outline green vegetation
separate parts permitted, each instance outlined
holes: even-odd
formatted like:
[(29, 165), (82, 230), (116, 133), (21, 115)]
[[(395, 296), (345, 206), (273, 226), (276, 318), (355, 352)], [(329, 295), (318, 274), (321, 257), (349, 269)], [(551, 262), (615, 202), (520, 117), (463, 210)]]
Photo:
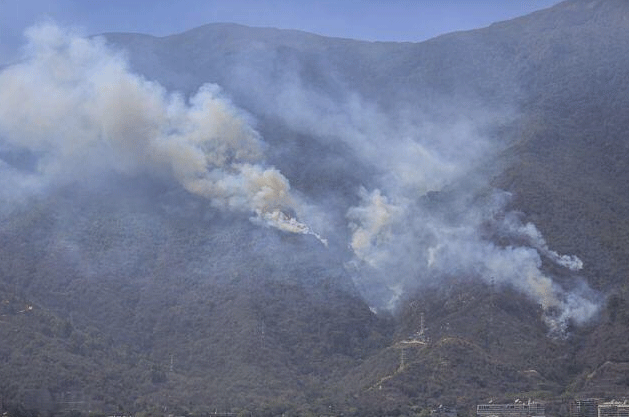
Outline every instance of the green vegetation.
[[(513, 113), (491, 131), (503, 145), (493, 162), (491, 185), (513, 193), (511, 207), (538, 227), (554, 251), (580, 256), (585, 266), (577, 280), (542, 258), (543, 269), (567, 287), (577, 287), (581, 278), (600, 294), (601, 312), (591, 323), (572, 323), (564, 339), (549, 337), (540, 307), (510, 286), (493, 287), (460, 275), (406, 296), (394, 315), (374, 315), (357, 293), (345, 268), (346, 248), (326, 249), (312, 238), (290, 236), (251, 224), (247, 215), (226, 215), (173, 185), (141, 177), (114, 176), (107, 185), (67, 187), (33, 199), (0, 219), (0, 397), (2, 410), (15, 417), (40, 415), (99, 416), (111, 414), (206, 416), (217, 409), (244, 416), (315, 415), (376, 416), (425, 416), (439, 404), (457, 407), (460, 415), (470, 415), (476, 402), (532, 397), (550, 401), (552, 411), (563, 416), (561, 401), (577, 397), (625, 397), (629, 388), (629, 147), (629, 103), (628, 2), (571, 0), (547, 11), (475, 31), (448, 35), (420, 44), (367, 43), (325, 38), (307, 34), (224, 25), (208, 26), (172, 37), (158, 38), (121, 34), (108, 36), (110, 41), (126, 47), (136, 69), (169, 87), (189, 92), (205, 81), (219, 82), (238, 104), (260, 117), (260, 130), (272, 146), (269, 159), (311, 199), (353, 199), (361, 177), (374, 168), (360, 164), (347, 148), (299, 133), (233, 78), (230, 63), (254, 41), (266, 43), (269, 56), (258, 57), (274, 81), (285, 67), (298, 66), (308, 85), (325, 97), (338, 98), (340, 85), (387, 110), (403, 108), (432, 115), (447, 103), (458, 103), (445, 113), (473, 108), (506, 109)], [(425, 314), (431, 343), (402, 349), (399, 343), (420, 328), (420, 312)], [(326, 169), (319, 168), (311, 155), (326, 154)], [(212, 40), (217, 46), (209, 51), (202, 47)]]

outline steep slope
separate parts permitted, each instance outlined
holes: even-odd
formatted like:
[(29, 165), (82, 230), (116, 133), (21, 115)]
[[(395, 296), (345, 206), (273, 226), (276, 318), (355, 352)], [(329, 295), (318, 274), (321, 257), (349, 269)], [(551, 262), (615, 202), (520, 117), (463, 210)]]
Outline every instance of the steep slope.
[[(109, 40), (128, 48), (134, 66), (150, 77), (161, 78), (154, 68), (171, 68), (167, 50), (189, 51), (177, 61), (179, 78), (169, 79), (173, 87), (188, 91), (196, 86), (180, 80), (201, 79), (223, 85), (239, 103), (260, 116), (260, 127), (271, 144), (300, 140), (303, 129), (281, 105), (268, 106), (268, 96), (288, 91), (286, 85), (302, 87), (313, 101), (327, 96), (331, 102), (354, 93), (393, 114), (399, 108), (443, 118), (454, 112), (469, 113), (472, 106), (488, 108), (505, 107), (515, 110), (515, 118), (509, 116), (496, 133), (504, 147), (493, 162), (499, 169), (491, 183), (514, 194), (510, 205), (541, 229), (550, 247), (561, 253), (576, 253), (584, 262), (583, 277), (604, 294), (614, 288), (620, 301), (603, 311), (602, 323), (610, 310), (614, 317), (624, 313), (629, 265), (624, 254), (626, 248), (628, 199), (626, 161), (628, 156), (624, 131), (629, 121), (620, 109), (625, 108), (627, 81), (623, 75), (628, 63), (625, 43), (628, 33), (629, 6), (623, 1), (567, 1), (547, 10), (471, 32), (450, 34), (419, 44), (370, 43), (339, 39), (327, 39), (302, 33), (219, 25), (210, 25), (164, 39), (144, 38), (142, 48), (126, 35), (108, 35)], [(584, 367), (591, 371), (610, 360), (625, 362), (625, 327), (614, 318), (617, 328), (599, 327), (589, 336), (580, 334), (575, 344), (580, 350), (575, 370)], [(346, 179), (359, 170), (353, 182), (340, 187), (333, 185), (344, 196), (372, 175), (370, 168), (350, 163), (351, 171), (340, 168)], [(309, 183), (300, 170), (291, 169), (288, 158), (272, 160), (300, 185)], [(147, 66), (141, 55), (148, 45), (158, 66)], [(305, 162), (311, 178), (326, 178), (326, 173)], [(283, 123), (294, 127), (296, 134), (276, 126)], [(608, 342), (603, 346), (597, 343), (604, 333)], [(607, 386), (610, 396), (616, 391)]]
[[(0, 165), (3, 174), (28, 173), (2, 178), (4, 196), (19, 187), (16, 203), (2, 206), (0, 272), (3, 309), (2, 400), (52, 411), (62, 410), (68, 396), (134, 412), (163, 406), (177, 412), (205, 412), (216, 408), (272, 414), (334, 411), (357, 415), (416, 412), (445, 402), (468, 411), (478, 399), (522, 397), (616, 396), (626, 392), (629, 262), (626, 258), (629, 201), (626, 136), (627, 48), (629, 5), (624, 1), (570, 0), (544, 11), (479, 30), (445, 35), (420, 44), (366, 42), (327, 38), (300, 32), (217, 24), (162, 38), (131, 34), (106, 34), (108, 44), (124, 50), (132, 69), (147, 78), (161, 100), (171, 91), (181, 91), (182, 99), (168, 101), (173, 114), (206, 83), (217, 83), (221, 89), (200, 90), (230, 98), (220, 102), (249, 112), (241, 118), (260, 133), (264, 172), (284, 175), (293, 200), (286, 199), (283, 216), (303, 215), (328, 241), (327, 248), (312, 234), (289, 234), (260, 224), (266, 204), (252, 210), (230, 211), (243, 197), (239, 193), (224, 207), (180, 179), (197, 180), (206, 173), (194, 170), (188, 178), (182, 166), (149, 165), (163, 148), (142, 153), (146, 144), (122, 146), (122, 168), (74, 181), (51, 182), (29, 195), (30, 175), (45, 167), (47, 149), (24, 150), (1, 144)], [(419, 328), (420, 312), (427, 318), (431, 343), (405, 350), (400, 343)], [(227, 148), (225, 178), (242, 169), (238, 148)], [(162, 134), (184, 131), (175, 117), (155, 130)], [(38, 382), (33, 381), (47, 361), (57, 364)], [(26, 372), (20, 373), (26, 353), (38, 355)], [(131, 121), (117, 132), (144, 135)], [(374, 313), (369, 307), (392, 310), (396, 318)], [(90, 125), (90, 113), (69, 126)], [(106, 128), (96, 136), (96, 150), (108, 134)], [(27, 317), (18, 305), (36, 306)], [(128, 111), (134, 121), (149, 116)], [(139, 155), (139, 168), (130, 160)]]
[[(505, 173), (496, 177), (495, 184), (515, 194), (514, 206), (529, 215), (559, 253), (577, 253), (584, 261), (589, 281), (601, 290), (624, 281), (629, 267), (623, 254), (626, 236), (625, 215), (629, 206), (625, 162), (624, 128), (629, 120), (621, 109), (627, 104), (627, 81), (623, 70), (628, 64), (623, 40), (627, 37), (627, 4), (621, 1), (566, 1), (551, 9), (475, 31), (447, 35), (419, 44), (367, 43), (271, 29), (251, 29), (233, 25), (209, 25), (181, 34), (159, 39), (129, 35), (106, 35), (110, 41), (126, 48), (135, 68), (150, 78), (157, 79), (172, 88), (190, 92), (204, 82), (215, 82), (224, 87), (240, 105), (261, 116), (260, 128), (268, 142), (284, 145), (290, 132), (277, 127), (279, 123), (294, 127), (293, 116), (274, 99), (297, 84), (313, 101), (327, 96), (331, 103), (353, 93), (385, 109), (412, 107), (412, 113), (469, 113), (470, 106), (514, 108), (518, 117), (500, 137), (510, 148), (505, 153), (508, 163)], [(299, 167), (311, 172), (307, 179), (300, 179), (301, 171), (289, 165), (294, 155), (285, 151), (270, 160), (301, 185), (327, 174), (307, 161)], [(370, 175), (368, 167), (352, 164), (352, 171), (337, 172), (337, 176), (365, 178)], [(314, 141), (292, 137), (300, 143), (301, 154), (319, 154), (321, 149), (308, 148)], [(350, 185), (339, 189), (346, 195)], [(267, 119), (278, 119), (278, 123), (267, 123)]]
[[(300, 403), (309, 392), (323, 391), (327, 380), (336, 378), (369, 352), (386, 345), (389, 332), (360, 299), (344, 274), (334, 271), (334, 262), (318, 243), (282, 236), (237, 218), (222, 217), (175, 189), (174, 195), (158, 183), (122, 178), (97, 189), (67, 188), (31, 205), (27, 210), (14, 214), (1, 232), (3, 284), (26, 297), (37, 306), (19, 337), (34, 337), (29, 345), (44, 337), (39, 347), (62, 366), (64, 358), (57, 353), (67, 343), (71, 354), (79, 355), (69, 372), (72, 380), (55, 379), (55, 368), (46, 369), (47, 378), (33, 381), (30, 372), (15, 376), (21, 352), (8, 336), (2, 378), (10, 384), (3, 391), (18, 402), (26, 389), (49, 393), (50, 410), (60, 409), (65, 391), (77, 392), (87, 405), (113, 391), (104, 401), (109, 407), (118, 404), (128, 410), (141, 410), (158, 405), (175, 408), (192, 403), (197, 413), (211, 407), (226, 408), (271, 402)], [(121, 364), (115, 357), (100, 360), (100, 351), (127, 352)], [(38, 323), (41, 314), (63, 315), (58, 324)], [(82, 334), (91, 329), (107, 342), (103, 345)], [(101, 393), (103, 379), (125, 390), (124, 396), (112, 386)], [(36, 330), (41, 326), (69, 328), (60, 336), (53, 330)], [(2, 295), (10, 305), (13, 292), (6, 291)], [(84, 361), (91, 371), (75, 369)], [(15, 314), (10, 315), (10, 325), (21, 316)]]

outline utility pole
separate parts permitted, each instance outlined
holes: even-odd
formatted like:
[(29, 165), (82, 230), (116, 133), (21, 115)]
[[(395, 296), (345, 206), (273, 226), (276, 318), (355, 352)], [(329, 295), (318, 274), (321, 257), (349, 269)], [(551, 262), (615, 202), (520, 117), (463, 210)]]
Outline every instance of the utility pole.
[(427, 328), (425, 326), (425, 319), (424, 312), (421, 312), (420, 317), (420, 329), (418, 334), (419, 338), (419, 340), (426, 343), (428, 341), (426, 333)]

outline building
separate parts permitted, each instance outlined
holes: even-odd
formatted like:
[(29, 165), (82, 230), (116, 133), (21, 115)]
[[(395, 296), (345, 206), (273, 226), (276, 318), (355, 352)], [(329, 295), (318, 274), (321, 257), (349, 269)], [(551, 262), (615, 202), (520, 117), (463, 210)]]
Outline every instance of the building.
[(477, 417), (541, 417), (545, 416), (545, 408), (543, 404), (531, 401), (524, 402), (517, 400), (513, 403), (505, 404), (496, 404), (490, 403), (477, 405)]
[(598, 405), (601, 401), (598, 399), (589, 398), (591, 399), (579, 399), (572, 401), (569, 405), (569, 413), (570, 417), (598, 417)]
[(431, 410), (430, 415), (432, 417), (457, 417), (457, 412), (456, 408), (446, 407), (442, 405), (438, 405), (440, 406), (435, 409)]
[(624, 402), (612, 401), (598, 404), (598, 417), (629, 417), (629, 404), (626, 399)]

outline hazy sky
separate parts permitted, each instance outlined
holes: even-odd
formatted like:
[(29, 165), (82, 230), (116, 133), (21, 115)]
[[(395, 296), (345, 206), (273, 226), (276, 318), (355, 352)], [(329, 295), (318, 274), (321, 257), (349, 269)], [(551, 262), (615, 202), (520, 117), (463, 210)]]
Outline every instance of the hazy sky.
[(158, 35), (166, 35), (179, 32), (211, 22), (233, 22), (247, 25), (299, 29), (324, 35), (369, 40), (420, 41), (448, 32), (483, 27), (493, 22), (512, 18), (551, 6), (560, 0), (486, 0), (482, 1), (460, 0), (334, 0), (312, 1), (284, 0), (0, 0), (0, 63), (13, 59), (23, 39), (22, 35), (24, 28), (44, 19), (51, 19), (61, 24), (80, 28), (83, 33), (90, 34), (114, 31), (137, 32)]

